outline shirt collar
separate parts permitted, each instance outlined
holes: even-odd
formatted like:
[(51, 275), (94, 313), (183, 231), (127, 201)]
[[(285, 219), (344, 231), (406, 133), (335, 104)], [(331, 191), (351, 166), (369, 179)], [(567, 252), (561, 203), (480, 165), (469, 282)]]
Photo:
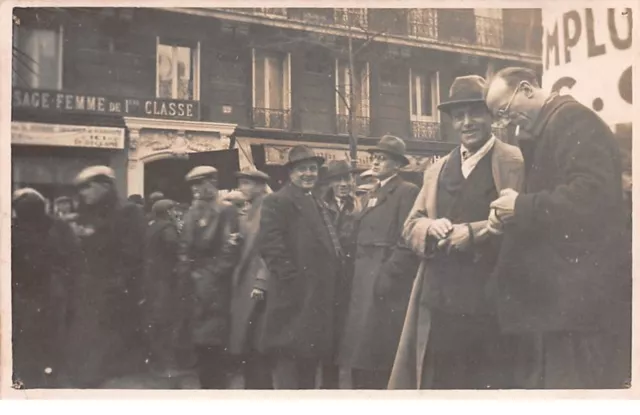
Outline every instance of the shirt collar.
[(380, 186), (379, 187), (381, 188), (391, 181), (391, 180), (397, 176), (397, 174), (395, 174), (389, 177), (390, 178), (385, 179), (380, 182)]
[[(468, 161), (471, 157), (475, 158), (480, 159), (489, 152), (494, 145), (496, 140), (496, 136), (492, 134), (488, 140), (487, 140), (483, 146), (474, 153), (470, 154), (467, 158)], [(471, 152), (462, 143), (460, 146), (460, 152), (463, 162), (465, 161), (464, 156), (465, 152)]]

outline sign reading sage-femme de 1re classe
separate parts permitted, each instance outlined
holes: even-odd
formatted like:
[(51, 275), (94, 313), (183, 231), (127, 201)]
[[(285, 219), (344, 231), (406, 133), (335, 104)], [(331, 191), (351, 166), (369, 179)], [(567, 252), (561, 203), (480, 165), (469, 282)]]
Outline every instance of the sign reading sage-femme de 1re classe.
[(200, 107), (198, 101), (191, 101), (155, 98), (131, 98), (48, 90), (17, 88), (13, 88), (12, 103), (12, 109), (26, 109), (47, 112), (80, 113), (120, 116), (190, 120), (200, 120)]

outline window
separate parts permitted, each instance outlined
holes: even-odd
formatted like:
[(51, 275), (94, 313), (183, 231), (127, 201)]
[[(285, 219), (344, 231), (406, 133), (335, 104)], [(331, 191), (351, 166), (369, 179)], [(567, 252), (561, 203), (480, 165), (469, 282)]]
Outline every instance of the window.
[[(355, 72), (354, 77), (356, 80), (353, 90), (357, 104), (354, 115), (357, 126), (358, 135), (364, 136), (368, 136), (370, 131), (370, 125), (369, 121), (370, 113), (370, 101), (369, 64), (359, 62), (355, 64)], [(352, 89), (350, 73), (348, 62), (336, 60), (336, 73), (335, 77), (336, 83), (336, 101), (337, 129), (339, 134), (348, 134), (349, 106)]]
[(63, 44), (63, 27), (55, 30), (30, 28), (14, 24), (14, 33), (13, 44), (14, 48), (12, 65), (13, 85), (27, 88), (42, 89), (51, 89), (58, 90), (62, 89), (62, 76), (63, 62), (62, 58)]
[(412, 9), (409, 14), (410, 26), (410, 34), (415, 37), (424, 38), (437, 39), (438, 29), (438, 18), (436, 9)]
[(291, 80), (290, 73), (291, 59), (290, 54), (264, 51), (253, 49), (253, 96), (254, 122), (263, 127), (282, 128), (289, 128), (289, 114), (291, 106), (291, 97), (290, 88)]
[(500, 9), (474, 9), (476, 24), (476, 36), (477, 40), (480, 45), (488, 46), (498, 48), (502, 47), (503, 37), (502, 10)]
[(199, 72), (200, 50), (200, 43), (198, 42), (196, 48), (183, 44), (164, 42), (157, 38), (157, 74), (156, 96), (160, 98), (184, 100), (199, 100)]
[(412, 121), (425, 121), (434, 122), (438, 120), (437, 106), (439, 102), (439, 72), (425, 73), (410, 70), (410, 108)]
[(367, 27), (367, 9), (356, 9), (338, 8), (334, 10), (334, 20), (336, 25), (356, 27), (357, 28), (363, 28), (363, 29)]

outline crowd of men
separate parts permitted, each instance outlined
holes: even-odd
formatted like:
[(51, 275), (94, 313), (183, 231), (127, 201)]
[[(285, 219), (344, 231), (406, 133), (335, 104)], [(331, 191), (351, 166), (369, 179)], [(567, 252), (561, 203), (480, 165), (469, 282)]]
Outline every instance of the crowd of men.
[[(448, 114), (461, 144), (425, 171), (422, 188), (402, 179), (398, 171), (408, 163), (404, 140), (386, 134), (370, 152), (374, 184), (356, 190), (352, 166), (347, 160), (326, 161), (304, 145), (293, 147), (288, 156), (289, 181), (274, 193), (268, 187), (269, 175), (259, 171), (238, 172), (238, 188), (220, 200), (215, 166), (197, 166), (184, 177), (194, 199), (184, 217), (178, 214), (177, 204), (158, 193), (151, 195), (147, 211), (133, 201), (121, 202), (115, 188), (115, 173), (107, 166), (93, 166), (82, 171), (74, 180), (80, 202), (76, 213), (67, 205), (56, 218), (45, 213), (45, 198), (34, 189), (19, 189), (13, 196), (12, 256), (14, 381), (25, 387), (118, 388), (130, 381), (131, 387), (174, 389), (226, 389), (234, 375), (242, 378), (245, 389), (337, 389), (345, 386), (342, 373), (347, 373), (352, 389), (404, 389), (623, 388), (630, 380), (631, 238), (623, 200), (621, 160), (612, 132), (597, 115), (570, 97), (543, 93), (534, 72), (521, 68), (505, 68), (488, 81), (476, 75), (457, 77), (439, 110)], [(491, 133), (494, 123), (519, 125), (519, 148), (501, 141)]]

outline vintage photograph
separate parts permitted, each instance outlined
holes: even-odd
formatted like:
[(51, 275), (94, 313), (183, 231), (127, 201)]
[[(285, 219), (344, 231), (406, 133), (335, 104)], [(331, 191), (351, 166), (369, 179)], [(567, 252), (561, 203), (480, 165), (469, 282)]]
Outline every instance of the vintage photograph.
[(260, 390), (620, 390), (632, 388), (632, 106), (633, 7), (577, 7), (571, 2), (536, 8), (309, 8), (81, 7), (15, 7), (12, 14), (11, 167), (10, 286), (9, 346), (13, 389)]

